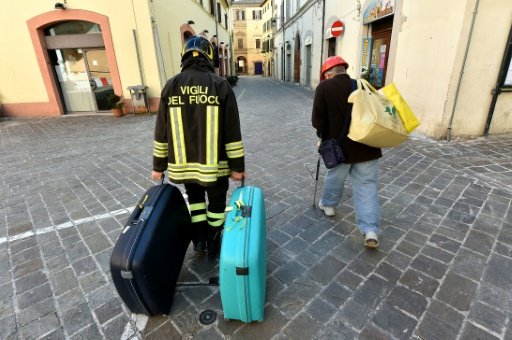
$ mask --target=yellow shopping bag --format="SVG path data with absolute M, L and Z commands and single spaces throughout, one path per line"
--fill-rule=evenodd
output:
M 420 125 L 420 121 L 418 119 L 414 114 L 407 103 L 401 95 L 398 90 L 395 84 L 391 83 L 383 87 L 381 90 L 389 101 L 394 105 L 397 110 L 400 117 L 403 123 L 404 128 L 410 133 Z
M 353 104 L 351 119 L 348 136 L 352 140 L 370 146 L 379 148 L 386 147 L 396 147 L 407 139 L 408 134 L 401 120 L 395 107 L 384 95 L 380 93 L 364 79 L 357 79 L 358 86 L 357 90 L 353 91 L 349 97 L 348 102 Z

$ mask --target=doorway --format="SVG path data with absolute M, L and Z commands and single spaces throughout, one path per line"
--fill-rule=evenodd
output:
M 388 58 L 392 32 L 393 16 L 376 22 L 372 24 L 372 43 L 369 70 L 369 77 L 368 81 L 377 89 L 383 87 L 385 83 Z
M 306 75 L 305 86 L 307 87 L 311 87 L 312 64 L 312 50 L 311 45 L 306 45 L 305 55 L 306 55 L 305 62 L 306 60 Z
M 294 60 L 294 82 L 300 84 L 301 58 L 301 45 L 300 36 L 297 32 L 295 39 Z
M 255 69 L 254 74 L 257 75 L 262 75 L 263 73 L 263 66 L 262 62 L 255 62 L 254 65 Z

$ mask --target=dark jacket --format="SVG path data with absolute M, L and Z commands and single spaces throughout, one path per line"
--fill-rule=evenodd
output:
M 153 170 L 162 172 L 167 169 L 171 181 L 175 183 L 196 183 L 206 186 L 215 184 L 218 178 L 230 176 L 231 171 L 244 172 L 244 149 L 241 137 L 239 114 L 235 96 L 227 80 L 217 76 L 213 72 L 213 66 L 202 58 L 190 58 L 184 62 L 182 72 L 169 80 L 162 91 L 160 104 L 156 120 L 153 154 Z
M 317 131 L 317 135 L 324 140 L 332 138 L 339 139 L 341 134 L 346 115 L 353 104 L 346 102 L 352 90 L 352 82 L 350 77 L 346 74 L 342 74 L 330 79 L 322 80 L 316 88 L 313 106 L 312 119 L 312 125 Z M 347 160 L 346 163 L 357 163 L 376 159 L 381 157 L 382 153 L 380 148 L 374 148 L 351 140 L 346 136 L 342 141 L 341 145 Z

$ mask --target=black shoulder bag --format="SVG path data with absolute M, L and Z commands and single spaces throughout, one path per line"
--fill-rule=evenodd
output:
M 333 168 L 339 164 L 346 162 L 346 158 L 341 147 L 341 142 L 346 135 L 349 127 L 349 123 L 351 114 L 351 110 L 350 108 L 345 117 L 344 124 L 339 139 L 331 138 L 332 139 L 322 140 L 322 141 L 318 150 L 320 154 L 327 169 Z M 356 80 L 352 79 L 352 90 L 357 89 L 357 84 Z

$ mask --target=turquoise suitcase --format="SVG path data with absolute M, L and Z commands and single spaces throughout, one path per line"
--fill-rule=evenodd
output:
M 263 321 L 265 300 L 266 282 L 266 222 L 263 191 L 259 187 L 242 185 L 234 191 L 226 209 L 227 213 L 222 239 L 220 256 L 219 271 L 220 294 L 225 320 L 236 319 L 244 322 Z

